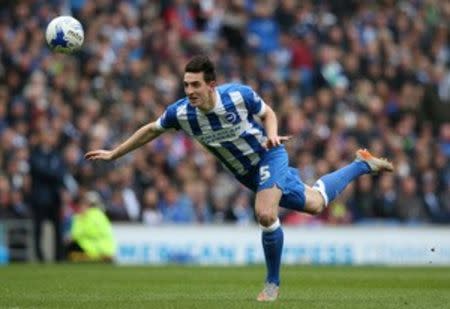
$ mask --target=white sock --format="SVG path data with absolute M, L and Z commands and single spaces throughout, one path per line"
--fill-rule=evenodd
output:
M 322 180 L 318 180 L 314 185 L 312 188 L 320 193 L 324 199 L 325 205 L 325 207 L 327 207 L 329 202 L 328 200 L 328 196 L 325 189 L 325 185 L 323 181 Z
M 280 228 L 281 224 L 279 218 L 277 218 L 277 219 L 273 224 L 268 227 L 262 226 L 260 223 L 260 226 L 264 233 L 265 232 L 271 232 L 275 231 L 279 226 Z

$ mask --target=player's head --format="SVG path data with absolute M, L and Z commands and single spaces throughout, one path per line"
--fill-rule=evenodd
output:
M 57 147 L 58 145 L 59 139 L 59 135 L 54 133 L 51 128 L 47 126 L 43 126 L 38 133 L 38 136 L 39 144 L 42 148 L 47 149 L 53 149 Z
M 214 93 L 214 88 L 216 84 L 215 68 L 214 65 L 207 56 L 200 55 L 192 58 L 185 66 L 184 81 L 184 90 L 189 99 L 190 103 L 194 106 L 202 108 L 203 107 L 210 106 Z

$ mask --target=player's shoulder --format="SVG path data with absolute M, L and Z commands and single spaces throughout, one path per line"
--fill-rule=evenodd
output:
M 182 110 L 184 106 L 188 105 L 188 101 L 187 97 L 184 97 L 167 106 L 164 112 L 160 117 L 158 121 L 161 127 L 167 129 L 171 128 L 180 129 L 179 120 L 180 114 L 183 114 Z
M 175 111 L 182 107 L 187 105 L 189 101 L 187 97 L 184 97 L 180 99 L 169 105 L 166 109 L 169 110 Z
M 249 93 L 253 91 L 251 87 L 247 85 L 239 83 L 226 83 L 228 84 L 223 84 L 217 87 L 220 94 L 223 94 L 233 92 L 240 92 L 241 94 L 245 94 Z

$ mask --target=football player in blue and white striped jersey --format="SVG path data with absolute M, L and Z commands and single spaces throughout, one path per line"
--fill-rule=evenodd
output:
M 394 166 L 386 160 L 372 156 L 367 150 L 357 150 L 356 160 L 344 167 L 319 179 L 312 188 L 302 183 L 297 169 L 289 167 L 287 153 L 283 144 L 290 137 L 278 135 L 277 117 L 274 112 L 250 87 L 239 84 L 216 85 L 215 67 L 206 56 L 196 56 L 185 66 L 184 81 L 185 97 L 170 105 L 159 119 L 142 127 L 124 142 L 112 150 L 96 150 L 88 152 L 85 157 L 90 160 L 114 160 L 158 137 L 162 133 L 171 130 L 181 130 L 194 138 L 221 161 L 224 166 L 243 184 L 256 193 L 255 206 L 255 213 L 262 230 L 262 241 L 267 269 L 264 288 L 256 299 L 260 301 L 274 301 L 278 296 L 280 281 L 280 264 L 284 236 L 278 216 L 278 206 L 318 215 L 352 181 L 364 174 L 392 171 Z

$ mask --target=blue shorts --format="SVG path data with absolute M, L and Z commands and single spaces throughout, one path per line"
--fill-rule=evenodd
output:
M 272 188 L 276 185 L 282 192 L 282 196 L 280 202 L 280 207 L 301 211 L 304 209 L 305 201 L 305 187 L 301 179 L 297 169 L 288 166 L 288 155 L 283 145 L 277 148 L 273 148 L 263 154 L 261 160 L 257 166 L 244 176 L 236 177 L 244 186 L 255 192 L 258 192 L 262 190 Z

